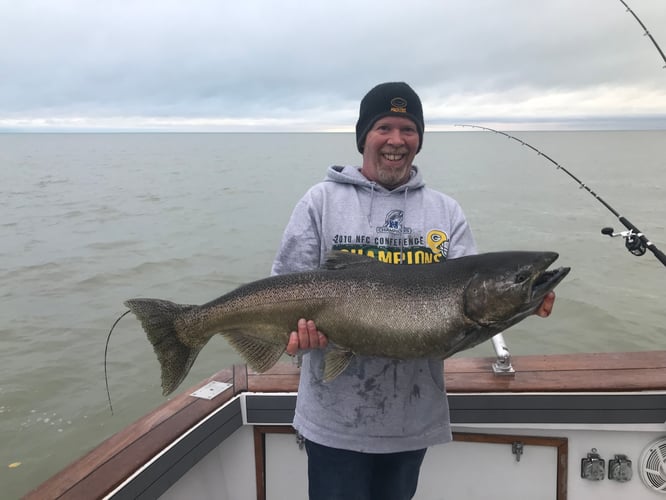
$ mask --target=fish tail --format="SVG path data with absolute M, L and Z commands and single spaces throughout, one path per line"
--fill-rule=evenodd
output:
M 163 395 L 166 396 L 174 391 L 180 385 L 187 375 L 198 354 L 205 344 L 194 346 L 183 343 L 178 336 L 175 324 L 175 320 L 183 314 L 197 306 L 177 304 L 169 301 L 155 299 L 131 299 L 123 302 L 136 316 L 140 321 L 145 332 L 154 349 L 161 367 L 161 376 Z

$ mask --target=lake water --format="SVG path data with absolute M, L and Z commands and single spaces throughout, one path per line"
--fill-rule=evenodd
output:
M 187 303 L 204 303 L 243 283 L 268 275 L 275 250 L 294 204 L 310 185 L 322 179 L 329 164 L 359 164 L 352 134 L 0 134 L 0 345 L 3 353 L 0 369 L 0 481 L 5 499 L 20 496 L 115 432 L 163 402 L 158 362 L 137 321 L 129 315 L 119 323 L 109 344 L 108 371 L 115 413 L 112 417 L 107 404 L 103 368 L 104 343 L 111 324 L 124 311 L 123 300 L 145 295 Z M 492 133 L 463 131 L 426 134 L 423 151 L 416 158 L 428 184 L 453 196 L 463 205 L 481 251 L 532 249 L 559 251 L 559 264 L 573 267 L 570 275 L 557 289 L 556 309 L 550 319 L 529 318 L 504 334 L 513 354 L 554 353 L 666 349 L 664 291 L 666 268 L 649 253 L 640 258 L 628 254 L 621 239 L 600 235 L 602 226 L 622 227 L 612 213 L 549 162 L 518 143 Z M 666 251 L 666 131 L 638 132 L 513 132 L 569 169 Z M 204 349 L 180 391 L 239 359 L 222 338 L 216 338 Z M 490 342 L 460 355 L 493 355 Z

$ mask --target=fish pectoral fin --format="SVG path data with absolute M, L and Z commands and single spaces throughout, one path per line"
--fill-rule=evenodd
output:
M 262 373 L 268 370 L 276 364 L 285 351 L 286 347 L 286 343 L 279 343 L 274 340 L 261 338 L 242 332 L 230 332 L 223 334 L 232 346 L 256 372 Z
M 352 351 L 341 349 L 342 348 L 333 347 L 325 354 L 324 363 L 324 372 L 323 381 L 328 382 L 334 379 L 345 370 L 355 355 Z

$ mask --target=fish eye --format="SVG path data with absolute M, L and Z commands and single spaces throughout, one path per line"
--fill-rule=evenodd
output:
M 528 272 L 521 272 L 516 276 L 515 283 L 519 284 L 524 282 L 528 280 L 529 276 L 530 276 Z

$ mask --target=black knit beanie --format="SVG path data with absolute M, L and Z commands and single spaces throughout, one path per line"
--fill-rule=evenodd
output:
M 366 136 L 377 120 L 387 116 L 398 116 L 408 118 L 415 123 L 419 137 L 418 153 L 422 146 L 423 141 L 424 123 L 422 105 L 419 97 L 409 85 L 403 82 L 388 82 L 377 85 L 367 93 L 360 103 L 359 117 L 356 126 L 356 138 L 358 151 L 362 154 Z

